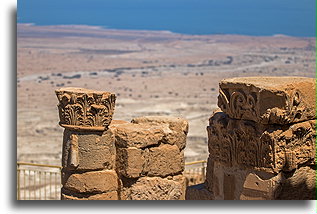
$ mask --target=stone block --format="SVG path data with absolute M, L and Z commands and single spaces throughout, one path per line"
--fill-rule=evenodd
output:
M 110 127 L 114 127 L 121 124 L 125 124 L 130 123 L 128 121 L 120 120 L 112 120 L 109 126 Z
M 146 147 L 160 144 L 162 141 L 164 134 L 162 127 L 145 124 L 137 124 L 129 123 L 125 124 L 119 124 L 112 128 L 115 130 L 116 141 L 116 145 L 119 147 L 129 147 L 144 148 Z
M 82 132 L 65 129 L 64 133 L 63 142 L 63 146 L 62 165 L 65 170 L 77 170 L 75 171 L 91 170 L 114 169 L 116 156 L 115 139 L 114 135 L 110 129 L 103 132 L 90 131 Z
M 87 172 L 79 174 L 73 174 L 65 172 L 63 172 L 62 179 L 63 188 L 68 189 L 66 190 L 73 191 L 79 193 L 102 193 L 112 191 L 116 191 L 118 188 L 118 178 L 116 172 L 111 170 L 105 170 L 101 171 L 95 171 Z
M 207 129 L 208 135 L 208 146 L 211 158 L 228 166 L 238 166 L 243 169 L 252 169 L 262 171 L 277 173 L 282 170 L 286 171 L 290 171 L 303 164 L 315 164 L 315 143 L 316 139 L 315 124 L 315 120 L 306 121 L 287 125 L 265 125 L 256 123 L 252 121 L 230 119 L 228 115 L 220 111 L 216 111 L 210 119 Z
M 285 177 L 288 177 L 283 181 L 282 186 L 282 188 L 279 195 L 278 194 L 277 199 L 282 200 L 316 200 L 316 171 L 315 166 L 310 167 L 308 166 L 304 166 L 306 167 L 301 167 L 295 170 L 295 172 L 287 173 Z
M 141 177 L 137 179 L 132 181 L 131 179 L 123 180 L 123 184 L 122 191 L 120 196 L 121 200 L 185 200 L 185 195 L 186 181 L 185 176 L 179 175 L 177 176 L 168 176 L 167 178 L 155 177 Z
M 206 175 L 205 185 L 208 190 L 213 192 L 213 194 L 219 194 L 219 188 L 216 184 L 215 186 L 214 183 L 218 183 L 217 179 L 219 179 L 215 176 L 214 175 L 214 163 L 215 161 L 209 156 L 207 160 Z
M 214 199 L 213 195 L 206 187 L 204 183 L 200 184 L 199 184 L 187 187 L 186 192 L 185 199 L 188 200 L 212 200 Z
M 62 88 L 55 91 L 59 102 L 58 106 L 60 122 L 59 124 L 63 127 L 68 129 L 77 130 L 103 131 L 107 129 L 111 121 L 114 110 L 116 97 L 115 94 L 109 92 L 97 91 L 87 89 L 79 88 L 74 88 L 70 87 L 68 88 Z
M 143 170 L 144 162 L 145 164 L 145 159 L 143 155 L 143 151 L 140 149 L 133 147 L 129 147 L 127 148 L 117 148 L 117 171 L 122 175 L 129 178 L 135 178 L 140 176 Z
M 258 171 L 246 169 L 242 169 L 237 167 L 232 167 L 224 166 L 223 164 L 213 160 L 213 164 L 209 166 L 209 176 L 205 179 L 207 180 L 206 185 L 207 190 L 213 194 L 215 200 L 272 200 L 276 198 L 279 194 L 281 190 L 281 184 L 284 179 L 282 172 L 278 174 L 269 173 Z
M 184 169 L 184 152 L 179 150 L 179 149 L 176 145 L 162 144 L 160 146 L 147 148 L 143 150 L 139 149 L 135 147 L 121 148 L 117 148 L 117 167 L 118 173 L 128 178 L 136 178 L 142 176 L 162 176 L 173 175 L 182 172 Z
M 222 80 L 219 85 L 218 105 L 224 113 L 228 114 L 230 118 L 249 120 L 264 124 L 286 124 L 315 119 L 316 118 L 315 105 L 315 101 L 316 83 L 314 78 L 296 77 L 241 77 L 237 78 L 234 78 Z
M 274 200 L 281 190 L 281 184 L 283 180 L 283 176 L 281 172 L 276 176 L 266 180 L 262 179 L 255 173 L 250 172 L 245 179 L 242 192 L 240 196 L 240 200 Z
M 148 175 L 149 176 L 162 176 L 164 177 L 168 175 L 173 175 L 182 172 L 184 169 L 184 154 L 179 149 L 176 145 L 161 144 L 160 146 L 156 147 L 147 148 L 144 153 L 145 158 L 144 171 L 143 169 L 144 174 Z
M 76 196 L 70 195 L 63 193 L 61 195 L 61 200 L 118 200 L 118 195 L 117 191 L 112 191 L 110 192 L 104 193 L 92 195 L 87 196 L 85 195 L 80 196 L 76 194 Z
M 188 131 L 188 121 L 182 118 L 177 117 L 165 116 L 147 116 L 143 117 L 135 118 L 130 122 L 137 124 L 142 124 L 159 125 L 163 127 L 164 133 L 164 137 L 163 139 L 164 143 L 173 145 L 177 145 L 181 150 L 185 148 L 186 142 L 186 138 Z

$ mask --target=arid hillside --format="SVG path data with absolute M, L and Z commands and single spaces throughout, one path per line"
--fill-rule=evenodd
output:
M 209 116 L 217 106 L 218 84 L 221 79 L 242 76 L 296 76 L 315 77 L 315 38 L 299 38 L 283 36 L 267 37 L 255 37 L 235 35 L 184 35 L 163 31 L 134 31 L 105 29 L 87 26 L 36 26 L 25 24 L 18 24 L 17 31 L 17 116 L 18 120 L 17 153 L 18 161 L 60 165 L 63 129 L 58 125 L 57 101 L 54 90 L 63 87 L 79 87 L 114 92 L 117 96 L 114 118 L 129 121 L 135 117 L 149 115 L 167 115 L 183 117 L 189 121 L 189 130 L 185 152 L 185 161 L 204 160 L 208 156 L 206 128 Z

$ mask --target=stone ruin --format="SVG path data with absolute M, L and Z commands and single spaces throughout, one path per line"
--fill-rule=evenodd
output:
M 60 125 L 65 128 L 63 140 L 62 167 L 62 200 L 185 200 L 186 180 L 182 173 L 184 169 L 184 151 L 188 129 L 188 122 L 184 119 L 172 117 L 145 117 L 135 118 L 131 122 L 121 121 L 112 121 L 115 103 L 115 94 L 76 88 L 63 88 L 55 91 L 59 101 L 58 110 L 59 108 Z
M 62 169 L 62 200 L 220 200 L 315 199 L 316 182 L 315 167 L 316 116 L 315 111 L 315 79 L 295 77 L 249 77 L 227 79 L 220 82 L 218 102 L 219 109 L 215 110 L 209 120 L 209 126 L 207 127 L 209 156 L 207 166 L 206 181 L 200 185 L 187 186 L 184 174 L 184 151 L 188 129 L 188 122 L 181 118 L 162 116 L 151 116 L 135 118 L 130 122 L 112 120 L 116 98 L 114 94 L 77 88 L 63 88 L 56 91 L 59 102 L 58 107 L 61 126 L 65 128 L 63 140 Z
M 295 77 L 250 77 L 226 79 L 220 82 L 219 87 L 218 105 L 220 109 L 215 110 L 209 120 L 209 124 L 207 128 L 209 157 L 207 167 L 206 183 L 189 187 L 186 198 L 190 200 L 197 200 L 201 199 L 210 200 L 262 200 L 285 199 L 315 199 L 316 181 L 315 177 L 316 161 L 316 152 L 315 148 L 316 136 L 315 92 L 316 88 L 315 79 Z

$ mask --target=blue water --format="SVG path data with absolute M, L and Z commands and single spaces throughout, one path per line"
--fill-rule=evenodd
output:
M 107 28 L 120 29 L 159 30 L 166 30 L 178 33 L 191 34 L 237 34 L 261 36 L 268 36 L 278 34 L 303 37 L 315 37 L 316 33 L 316 4 L 315 0 L 19 0 L 17 13 L 18 19 L 18 23 L 33 23 L 37 25 L 65 25 L 70 24 L 102 26 Z

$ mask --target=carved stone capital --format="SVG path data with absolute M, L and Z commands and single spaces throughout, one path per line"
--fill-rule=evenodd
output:
M 58 107 L 60 120 L 59 124 L 63 127 L 68 129 L 77 130 L 104 131 L 109 125 L 111 121 L 114 111 L 116 95 L 109 92 L 94 91 L 89 89 L 77 88 L 62 88 L 55 91 L 59 102 Z
M 229 118 L 228 115 L 218 110 L 210 119 L 207 129 L 208 133 L 208 146 L 210 154 L 210 158 L 223 164 L 229 167 L 235 166 L 244 169 L 249 169 L 275 173 L 282 171 L 291 171 L 299 166 L 305 164 L 315 164 L 315 155 L 316 137 L 315 124 L 316 120 L 311 120 L 293 124 L 285 125 L 265 125 L 246 120 L 237 120 Z
M 316 118 L 315 107 L 315 94 L 316 84 L 314 78 L 296 77 L 241 77 L 222 80 L 219 85 L 218 105 L 224 113 L 228 114 L 230 118 L 250 120 L 264 124 L 286 124 L 308 120 L 314 119 Z

